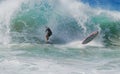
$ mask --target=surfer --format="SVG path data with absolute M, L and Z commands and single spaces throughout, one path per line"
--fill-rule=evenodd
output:
M 50 28 L 48 27 L 47 26 L 45 31 L 46 33 L 46 42 L 48 42 L 49 38 L 52 34 L 52 32 Z

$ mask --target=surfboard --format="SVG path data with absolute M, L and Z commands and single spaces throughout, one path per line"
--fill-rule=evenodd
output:
M 82 42 L 82 44 L 86 44 L 90 42 L 98 35 L 99 31 L 96 31 L 92 33 L 85 38 Z

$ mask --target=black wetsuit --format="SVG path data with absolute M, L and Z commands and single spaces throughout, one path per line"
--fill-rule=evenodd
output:
M 48 38 L 49 37 L 52 35 L 52 32 L 50 28 L 47 28 L 46 30 Z

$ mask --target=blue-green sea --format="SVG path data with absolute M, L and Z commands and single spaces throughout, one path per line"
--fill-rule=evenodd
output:
M 120 12 L 119 7 L 120 2 L 116 0 L 106 0 L 108 1 L 100 0 L 90 0 L 92 1 L 86 0 L 0 0 L 0 74 L 120 74 Z M 99 31 L 99 33 L 96 38 L 87 44 L 82 44 L 82 41 L 90 34 L 95 31 Z M 50 44 L 46 44 L 45 41 L 45 28 L 46 26 L 50 27 L 51 31 L 52 29 L 53 34 L 50 38 Z

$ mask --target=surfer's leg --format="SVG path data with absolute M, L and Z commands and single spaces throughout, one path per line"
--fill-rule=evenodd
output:
M 47 33 L 46 37 L 46 41 L 47 43 L 49 39 L 49 35 Z

